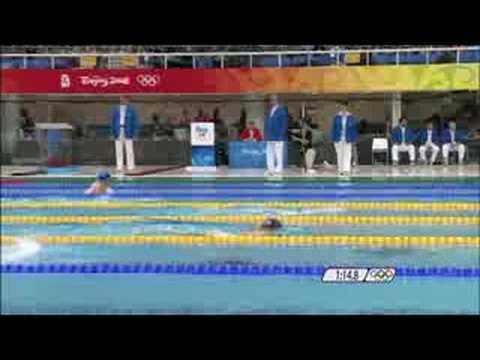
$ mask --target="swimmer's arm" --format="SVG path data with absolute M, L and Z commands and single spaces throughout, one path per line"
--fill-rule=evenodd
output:
M 88 189 L 84 191 L 84 194 L 88 195 L 92 194 L 94 190 L 95 184 L 92 184 Z

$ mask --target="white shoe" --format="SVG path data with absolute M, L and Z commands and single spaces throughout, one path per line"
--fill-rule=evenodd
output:
M 307 172 L 307 174 L 312 175 L 317 174 L 317 171 L 314 169 L 308 169 Z
M 273 173 L 268 170 L 264 173 L 264 176 L 271 177 L 273 176 Z
M 333 168 L 334 166 L 328 163 L 329 162 L 325 160 L 323 163 L 323 167 L 324 166 L 329 169 Z

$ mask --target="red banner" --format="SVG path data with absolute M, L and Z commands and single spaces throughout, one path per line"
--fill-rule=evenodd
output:
M 469 90 L 478 91 L 479 85 L 480 64 L 439 64 L 427 65 L 318 67 L 199 69 L 154 69 L 104 70 L 94 69 L 60 70 L 6 69 L 0 70 L 1 93 L 24 93 L 36 94 L 43 93 L 60 94 L 77 93 L 81 94 L 156 93 L 188 94 L 267 93 L 362 93 L 398 91 L 436 91 Z
M 50 93 L 54 94 L 69 93 L 82 93 L 87 94 L 106 93 L 200 93 L 215 92 L 215 86 L 209 86 L 209 82 L 205 80 L 205 72 L 215 72 L 215 70 L 203 70 L 199 72 L 188 69 L 156 70 L 97 70 L 93 69 L 69 70 L 20 70 L 6 69 L 1 71 L 1 93 Z

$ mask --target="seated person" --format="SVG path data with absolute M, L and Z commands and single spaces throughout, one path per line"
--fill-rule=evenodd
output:
M 254 121 L 249 121 L 246 129 L 244 129 L 240 135 L 240 139 L 243 141 L 261 141 L 262 139 L 262 135 L 260 131 L 256 126 Z
M 29 115 L 27 109 L 23 108 L 21 109 L 20 110 L 20 119 L 19 117 L 20 123 L 20 129 L 22 130 L 23 136 L 26 139 L 32 139 L 34 138 L 35 130 L 35 124 L 33 120 Z
M 443 161 L 445 165 L 448 165 L 448 157 L 450 152 L 454 151 L 458 151 L 458 161 L 459 165 L 463 164 L 466 149 L 464 144 L 460 143 L 460 141 L 465 141 L 464 137 L 456 129 L 456 124 L 453 120 L 448 123 L 448 128 L 444 129 L 442 133 L 442 149 Z
M 407 127 L 407 118 L 404 117 L 399 120 L 400 126 L 395 127 L 392 131 L 392 155 L 393 165 L 398 165 L 399 157 L 399 152 L 408 152 L 410 160 L 410 165 L 414 165 L 415 161 L 415 146 L 412 144 L 415 139 L 415 136 L 413 130 Z
M 173 131 L 170 127 L 170 125 L 164 122 L 162 124 L 160 121 L 159 115 L 155 113 L 152 115 L 153 129 L 153 140 L 159 140 L 170 137 L 173 137 Z
M 480 129 L 478 129 L 475 131 L 474 132 L 472 136 L 472 139 L 476 140 L 480 139 Z
M 432 120 L 427 120 L 426 124 L 426 128 L 421 130 L 419 134 L 420 147 L 419 148 L 420 157 L 423 163 L 427 165 L 426 152 L 427 149 L 431 149 L 432 155 L 431 153 L 431 158 L 428 162 L 429 165 L 433 165 L 440 150 L 439 145 L 439 141 L 437 131 L 434 129 Z
M 301 144 L 302 153 L 304 157 L 304 163 L 303 172 L 307 172 L 309 174 L 315 174 L 317 170 L 313 169 L 314 161 L 316 156 L 316 152 L 313 146 L 313 129 L 318 128 L 313 122 L 311 118 L 307 117 L 300 121 L 300 129 L 291 130 L 292 135 L 291 136 L 292 140 L 297 142 Z
M 84 193 L 84 194 L 91 195 L 96 195 L 113 194 L 114 192 L 112 188 L 110 186 L 110 182 L 111 174 L 106 171 L 102 171 L 97 174 L 97 176 L 96 180 Z
M 199 109 L 197 117 L 194 120 L 194 122 L 211 122 L 212 120 L 212 118 L 205 112 L 201 109 Z
M 220 117 L 218 108 L 215 108 L 213 113 L 213 117 L 212 121 L 213 121 L 215 128 L 215 136 L 216 140 L 224 140 L 228 138 L 228 129 L 224 122 Z

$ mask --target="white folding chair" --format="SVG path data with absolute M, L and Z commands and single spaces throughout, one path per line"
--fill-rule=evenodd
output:
M 389 152 L 388 139 L 386 138 L 374 138 L 372 144 L 372 154 L 371 161 L 372 165 L 375 165 L 375 155 L 378 154 L 385 154 L 386 163 L 384 164 L 388 165 L 389 163 Z

